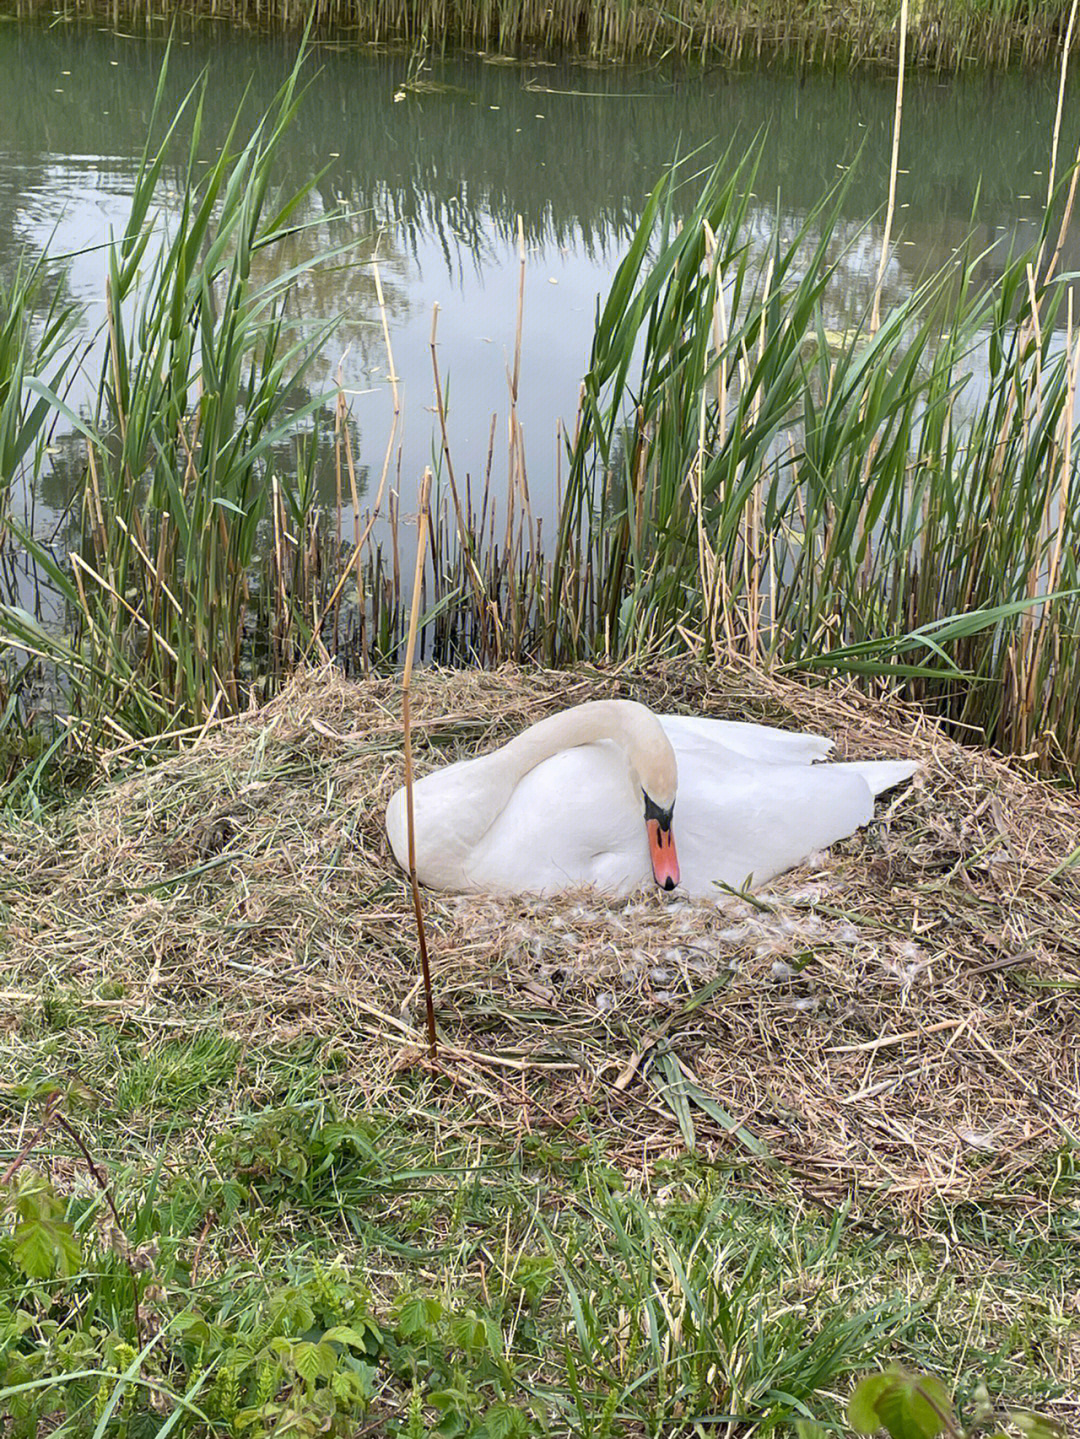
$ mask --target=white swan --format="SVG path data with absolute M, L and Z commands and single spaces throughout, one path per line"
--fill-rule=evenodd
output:
M 745 723 L 653 714 L 635 701 L 615 700 L 586 703 L 542 720 L 493 753 L 450 765 L 417 781 L 414 790 L 417 877 L 423 884 L 443 891 L 546 894 L 588 884 L 612 895 L 628 895 L 653 880 L 665 889 L 679 888 L 692 897 L 715 895 L 717 883 L 736 887 L 762 883 L 867 823 L 873 816 L 874 796 L 910 777 L 919 766 L 914 761 L 879 761 L 813 765 L 832 748 L 831 740 Z M 399 788 L 387 805 L 386 824 L 393 852 L 404 869 L 408 861 L 405 791 Z

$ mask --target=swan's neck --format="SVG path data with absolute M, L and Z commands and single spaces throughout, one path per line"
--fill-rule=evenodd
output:
M 561 751 L 601 740 L 613 740 L 625 750 L 633 769 L 645 768 L 642 759 L 650 744 L 670 749 L 665 733 L 656 718 L 643 706 L 631 701 L 614 700 L 589 702 L 558 713 L 538 722 L 509 742 L 492 757 L 500 759 L 506 777 L 515 784 L 540 763 Z
M 485 787 L 486 801 L 473 816 L 479 834 L 485 833 L 508 802 L 518 782 L 535 767 L 561 751 L 603 740 L 613 740 L 625 750 L 635 786 L 641 791 L 643 776 L 661 774 L 663 786 L 670 785 L 670 800 L 674 799 L 676 772 L 674 751 L 659 721 L 644 705 L 624 700 L 588 702 L 539 721 L 496 752 L 477 761 L 487 769 L 488 783 Z M 656 796 L 665 803 L 670 802 L 661 794 Z

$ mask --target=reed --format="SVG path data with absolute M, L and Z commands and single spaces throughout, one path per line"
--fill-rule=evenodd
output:
M 854 678 L 868 688 L 905 691 L 967 734 L 1055 767 L 1080 761 L 1080 558 L 1075 403 L 1080 346 L 1068 278 L 1056 275 L 1062 212 L 1072 201 L 1069 175 L 1058 182 L 1035 253 L 1014 258 L 988 283 L 978 254 L 962 255 L 898 306 L 839 335 L 826 330 L 822 297 L 837 263 L 834 196 L 792 237 L 753 255 L 745 236 L 753 155 L 691 180 L 677 167 L 656 186 L 599 313 L 578 413 L 557 457 L 559 510 L 547 532 L 531 506 L 526 448 L 517 416 L 525 302 L 523 261 L 504 461 L 496 462 L 496 433 L 468 470 L 450 453 L 435 324 L 432 345 L 438 460 L 428 520 L 417 658 L 448 663 L 636 663 L 674 654 Z M 10 725 L 43 666 L 68 707 L 65 728 L 47 741 L 63 752 L 130 754 L 149 741 L 190 734 L 272 692 L 299 663 L 330 656 L 352 674 L 398 666 L 406 650 L 414 477 L 394 473 L 391 433 L 372 513 L 362 514 L 350 417 L 344 397 L 309 392 L 308 374 L 328 327 L 301 328 L 286 306 L 294 269 L 256 284 L 250 260 L 286 239 L 304 194 L 275 195 L 269 166 L 298 100 L 298 71 L 246 141 L 237 126 L 209 174 L 194 167 L 202 96 L 194 89 L 185 103 L 193 132 L 183 205 L 167 226 L 153 213 L 154 190 L 182 117 L 171 118 L 162 144 L 147 148 L 128 227 L 109 249 L 104 355 L 93 413 L 73 414 L 61 393 L 72 358 L 61 313 L 39 332 L 57 374 L 54 386 L 9 365 L 5 406 L 27 419 L 0 432 L 24 437 L 23 461 L 43 464 L 39 438 L 58 417 L 82 434 L 87 463 L 76 505 L 80 542 L 60 558 L 9 514 L 0 520 L 0 553 L 18 554 L 66 606 L 60 628 L 10 599 L 0 607 L 0 658 Z M 333 473 L 333 502 L 319 501 L 322 474 Z
M 1079 674 L 1071 638 L 1080 622 L 1075 401 L 1080 347 L 1068 285 L 1054 278 L 1040 282 L 1036 255 L 1014 257 L 990 286 L 976 284 L 981 256 L 970 254 L 928 280 L 903 304 L 839 337 L 825 331 L 821 301 L 835 263 L 831 214 L 811 215 L 801 234 L 752 262 L 744 230 L 752 164 L 718 168 L 688 212 L 678 204 L 676 175 L 657 187 L 601 311 L 574 431 L 556 536 L 545 543 L 516 476 L 522 463 L 512 424 L 503 517 L 495 527 L 489 461 L 480 495 L 466 494 L 445 450 L 434 518 L 429 653 L 443 660 L 644 663 L 657 654 L 688 653 L 718 662 L 740 657 L 762 667 L 850 675 L 873 687 L 902 688 L 967 733 L 1050 766 L 1080 760 Z M 399 645 L 403 624 L 402 599 L 387 588 L 382 632 Z
M 605 59 L 668 56 L 690 59 L 720 58 L 758 62 L 772 56 L 802 63 L 864 64 L 896 61 L 898 46 L 896 0 L 862 0 L 856 5 L 837 6 L 822 0 L 802 0 L 797 6 L 781 0 L 749 0 L 721 5 L 697 0 L 673 0 L 663 6 L 625 0 L 422 0 L 318 0 L 314 5 L 298 0 L 185 0 L 181 5 L 160 0 L 58 0 L 8 0 L 8 9 L 17 15 L 103 16 L 116 24 L 151 26 L 178 16 L 263 29 L 303 30 L 313 19 L 318 32 L 354 41 L 459 44 L 511 51 L 539 48 Z M 939 69 L 958 69 L 975 61 L 995 65 L 1038 62 L 1059 54 L 1069 0 L 933 0 L 913 7 L 907 48 L 912 63 Z
M 285 313 L 285 297 L 300 273 L 316 261 L 280 270 L 264 285 L 252 280 L 252 259 L 283 244 L 311 182 L 297 193 L 275 194 L 269 178 L 274 154 L 298 102 L 299 64 L 268 114 L 239 147 L 235 125 L 210 171 L 196 179 L 202 100 L 196 88 L 169 122 L 163 142 L 144 153 L 126 230 L 108 249 L 103 358 L 93 414 L 74 414 L 53 388 L 37 386 L 42 401 L 84 436 L 86 463 L 78 506 L 81 540 L 66 558 L 58 558 L 27 529 L 8 523 L 43 578 L 66 603 L 71 633 L 59 636 L 16 605 L 5 606 L 1 623 L 10 644 L 59 666 L 72 708 L 94 736 L 110 731 L 122 741 L 205 718 L 245 703 L 255 688 L 276 686 L 306 636 L 302 619 L 319 609 L 323 540 L 314 495 L 320 452 L 318 423 L 305 438 L 304 420 L 324 408 L 328 396 L 307 391 L 308 367 L 327 339 L 330 325 L 304 327 Z M 192 122 L 185 191 L 179 211 L 167 219 L 154 209 L 155 191 L 184 116 Z
M 19 581 L 21 557 L 12 535 L 11 497 L 14 486 L 26 473 L 41 468 L 45 447 L 56 413 L 50 397 L 60 395 L 77 362 L 78 350 L 73 342 L 78 308 L 65 297 L 63 284 L 53 280 L 43 260 L 35 264 L 18 263 L 9 284 L 0 286 L 0 593 L 15 594 Z M 56 751 L 34 734 L 21 696 L 32 665 L 5 666 L 0 648 L 0 792 L 4 791 L 16 773 L 51 758 Z M 41 393 L 36 384 L 43 375 L 50 381 L 46 394 Z

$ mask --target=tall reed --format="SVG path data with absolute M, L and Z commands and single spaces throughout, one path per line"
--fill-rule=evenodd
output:
M 1080 761 L 1080 660 L 1071 639 L 1080 624 L 1080 547 L 1075 409 L 1080 346 L 1069 287 L 1061 277 L 1039 282 L 1037 253 L 1012 258 L 989 288 L 976 283 L 981 255 L 962 256 L 888 313 L 838 336 L 825 329 L 823 299 L 836 265 L 833 211 L 819 209 L 790 243 L 778 238 L 754 261 L 745 234 L 752 163 L 717 168 L 688 211 L 677 203 L 677 174 L 657 186 L 600 313 L 572 439 L 556 537 L 545 545 L 515 475 L 522 463 L 512 434 L 503 521 L 493 526 L 490 463 L 476 504 L 444 452 L 430 606 L 433 652 L 442 659 L 645 662 L 658 651 L 857 676 L 865 683 L 901 687 L 962 728 L 1049 764 Z M 400 640 L 404 615 L 398 598 L 383 629 Z
M 813 217 L 790 245 L 776 240 L 754 269 L 742 237 L 747 173 L 726 180 L 712 176 L 688 219 L 675 216 L 670 180 L 657 189 L 600 317 L 570 469 L 548 612 L 573 611 L 576 630 L 599 637 L 611 657 L 638 657 L 657 646 L 900 682 L 957 722 L 977 727 L 1002 748 L 1080 759 L 1078 658 L 1069 640 L 1080 622 L 1075 402 L 1080 352 L 1069 287 L 1056 279 L 1040 285 L 1033 255 L 1013 258 L 989 290 L 975 287 L 976 256 L 961 257 L 882 319 L 839 337 L 826 332 L 820 303 L 831 271 L 829 218 Z M 544 626 L 543 652 L 555 661 L 575 650 L 565 624 Z
M 433 382 L 441 444 L 429 520 L 419 657 L 453 662 L 647 660 L 663 652 L 857 676 L 863 684 L 903 688 L 969 733 L 1051 764 L 1080 762 L 1080 548 L 1075 407 L 1080 346 L 1068 278 L 1056 275 L 1059 198 L 1046 214 L 1042 246 L 981 285 L 979 255 L 961 255 L 899 306 L 840 335 L 826 328 L 824 294 L 840 258 L 829 203 L 808 217 L 799 234 L 754 251 L 746 239 L 753 156 L 689 180 L 678 167 L 655 188 L 599 313 L 579 410 L 558 461 L 559 510 L 547 532 L 532 509 L 525 447 L 517 412 L 523 338 L 524 234 L 505 466 L 495 466 L 495 434 L 472 472 L 450 454 L 436 334 L 432 332 Z M 340 396 L 332 429 L 324 395 L 307 393 L 306 378 L 327 327 L 299 330 L 284 306 L 295 270 L 256 285 L 250 259 L 288 234 L 302 196 L 273 197 L 269 167 L 299 97 L 295 72 L 270 114 L 198 179 L 199 93 L 184 102 L 193 129 L 183 204 L 168 225 L 153 214 L 153 192 L 182 117 L 173 117 L 164 145 L 147 149 L 128 226 L 109 249 L 106 347 L 93 414 L 72 414 L 55 388 L 23 374 L 19 414 L 60 416 L 84 436 L 87 468 L 77 503 L 81 537 L 66 563 L 9 516 L 7 534 L 67 604 L 66 634 L 12 603 L 0 606 L 0 655 L 43 658 L 59 677 L 70 708 L 70 740 L 96 749 L 201 726 L 274 687 L 293 665 L 316 654 L 358 671 L 401 663 L 406 630 L 409 557 L 399 515 L 410 508 L 414 477 L 393 474 L 390 437 L 374 516 L 362 516 L 347 408 Z M 320 467 L 336 461 L 336 501 L 328 515 L 315 490 Z
M 11 500 L 14 487 L 41 468 L 44 450 L 56 413 L 51 397 L 61 393 L 79 358 L 74 338 L 79 307 L 65 297 L 64 276 L 51 271 L 43 259 L 31 264 L 20 259 L 7 286 L 0 283 L 0 594 L 15 594 L 19 581 L 19 557 L 11 529 Z M 32 735 L 20 694 L 28 666 L 11 669 L 0 663 L 0 794 L 4 791 L 17 765 L 24 764 L 28 754 L 41 758 L 39 736 Z M 49 382 L 45 394 L 38 387 L 43 377 Z
M 73 414 L 54 391 L 40 391 L 86 440 L 86 467 L 79 507 L 82 540 L 64 562 L 33 535 L 19 530 L 19 540 L 67 605 L 72 634 L 60 637 L 12 604 L 0 611 L 0 624 L 10 643 L 61 666 L 72 706 L 89 729 L 128 739 L 191 723 L 246 703 L 253 686 L 273 684 L 308 635 L 296 628 L 316 604 L 313 555 L 320 550 L 315 502 L 319 426 L 304 440 L 304 419 L 323 409 L 330 396 L 307 393 L 307 373 L 332 326 L 304 326 L 286 313 L 286 297 L 300 272 L 334 256 L 334 251 L 280 271 L 266 284 L 252 281 L 252 258 L 285 240 L 312 180 L 296 194 L 276 195 L 270 181 L 275 152 L 298 103 L 299 63 L 268 114 L 237 149 L 237 123 L 206 173 L 199 170 L 202 98 L 190 91 L 160 145 L 145 151 L 125 232 L 108 247 L 104 357 L 92 416 Z M 190 124 L 186 182 L 179 211 L 166 218 L 155 209 L 155 191 L 183 119 Z

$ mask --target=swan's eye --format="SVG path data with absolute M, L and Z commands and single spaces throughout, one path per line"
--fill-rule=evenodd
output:
M 660 831 L 667 831 L 671 828 L 673 813 L 673 806 L 663 808 L 655 803 L 647 792 L 643 790 L 645 809 L 645 821 L 656 820 Z

